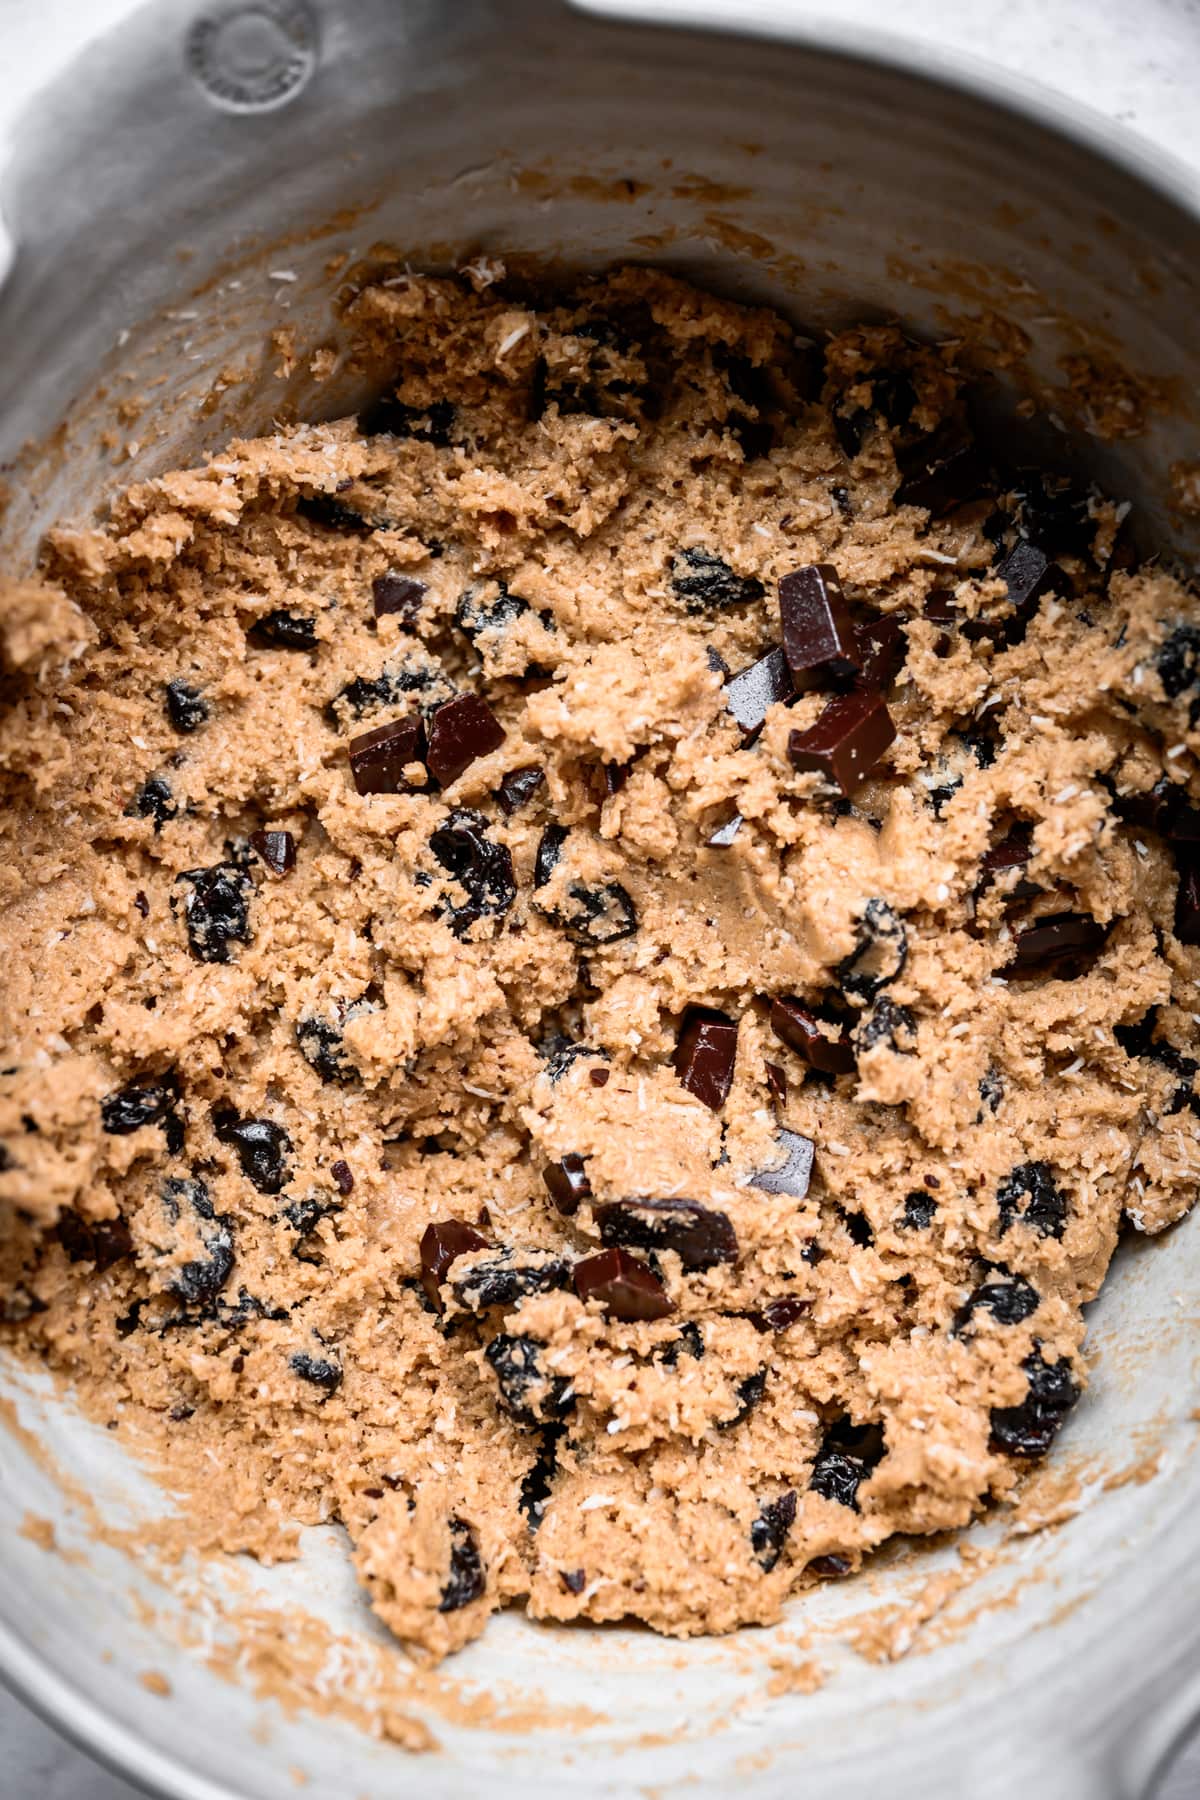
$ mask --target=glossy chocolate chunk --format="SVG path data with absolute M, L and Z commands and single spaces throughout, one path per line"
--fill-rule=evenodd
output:
M 375 578 L 372 583 L 372 595 L 375 618 L 398 614 L 403 623 L 412 623 L 418 615 L 423 600 L 428 590 L 426 584 L 412 577 L 396 572 L 389 572 Z
M 855 1511 L 859 1510 L 857 1495 L 862 1482 L 882 1460 L 886 1447 L 882 1431 L 878 1424 L 855 1425 L 847 1416 L 838 1421 L 828 1429 L 814 1463 L 810 1483 L 812 1490 Z
M 456 935 L 462 936 L 476 920 L 487 915 L 504 916 L 517 894 L 511 854 L 507 847 L 487 836 L 485 818 L 473 809 L 457 808 L 430 837 L 430 847 L 438 861 L 464 890 L 466 898 L 462 904 L 447 906 L 446 911 Z
M 613 1247 L 577 1262 L 573 1271 L 575 1287 L 581 1301 L 598 1300 L 610 1317 L 623 1322 L 651 1321 L 667 1317 L 674 1309 L 662 1283 L 646 1264 L 620 1248 Z
M 1174 917 L 1174 932 L 1180 943 L 1190 946 L 1200 945 L 1200 859 L 1189 856 L 1179 858 L 1179 878 Z
M 1185 790 L 1163 777 L 1149 790 L 1127 794 L 1114 793 L 1112 811 L 1125 823 L 1157 832 L 1172 843 L 1190 846 L 1200 845 L 1200 810 L 1188 804 Z
M 433 711 L 428 728 L 428 748 L 426 761 L 431 774 L 443 786 L 450 784 L 474 761 L 493 752 L 504 742 L 505 733 L 488 703 L 477 695 L 466 693 L 446 702 Z
M 1070 913 L 1062 913 L 1041 919 L 1017 935 L 1013 958 L 1000 972 L 1008 977 L 1025 978 L 1035 974 L 1043 974 L 1053 978 L 1068 978 L 1084 971 L 1105 945 L 1108 929 L 1089 916 Z
M 777 1106 L 785 1105 L 788 1095 L 788 1085 L 785 1071 L 777 1064 L 766 1062 L 763 1067 L 768 1090 Z
M 856 1059 L 848 1036 L 844 1031 L 831 1038 L 822 1028 L 822 1023 L 817 1016 L 796 1000 L 776 997 L 770 1004 L 769 1023 L 776 1037 L 799 1055 L 814 1069 L 824 1074 L 839 1075 L 853 1072 Z
M 997 1195 L 999 1216 L 998 1235 L 1004 1235 L 1014 1223 L 1024 1223 L 1043 1238 L 1061 1239 L 1064 1233 L 1068 1211 L 1067 1197 L 1054 1179 L 1053 1171 L 1048 1163 L 1038 1160 L 1020 1164 L 999 1184 Z
M 777 1332 L 786 1330 L 799 1321 L 810 1309 L 810 1303 L 806 1300 L 791 1296 L 782 1296 L 766 1303 L 752 1318 L 754 1323 L 762 1329 Z
M 820 670 L 838 678 L 860 673 L 860 640 L 843 594 L 836 569 L 830 564 L 809 564 L 780 578 L 779 599 L 784 654 L 794 679 Z
M 987 851 L 980 861 L 980 878 L 977 888 L 979 893 L 992 882 L 1012 870 L 1024 867 L 1033 855 L 1032 830 L 1029 825 L 1017 825 Z M 1020 880 L 1006 890 L 1012 899 L 1030 898 L 1040 891 L 1036 883 Z
M 424 760 L 425 735 L 423 722 L 419 715 L 410 715 L 351 738 L 348 748 L 352 779 L 359 795 L 404 793 L 414 791 L 403 773 L 409 765 Z
M 448 1522 L 450 1541 L 450 1556 L 448 1578 L 441 1592 L 438 1607 L 440 1614 L 460 1610 L 481 1596 L 486 1591 L 486 1574 L 475 1536 L 469 1524 L 453 1515 Z
M 445 1309 L 440 1290 L 442 1279 L 456 1258 L 488 1247 L 488 1242 L 478 1231 L 461 1221 L 453 1219 L 429 1224 L 420 1239 L 421 1283 L 431 1304 L 439 1314 Z
M 571 1264 L 569 1260 L 550 1251 L 505 1247 L 483 1260 L 474 1262 L 462 1275 L 451 1277 L 451 1289 L 459 1303 L 475 1311 L 496 1307 L 513 1307 L 524 1297 L 565 1288 L 571 1280 Z
M 786 1155 L 781 1166 L 756 1173 L 750 1177 L 752 1186 L 766 1193 L 787 1195 L 801 1200 L 807 1195 L 811 1180 L 815 1149 L 812 1140 L 786 1128 L 780 1129 L 776 1142 Z
M 1022 538 L 996 567 L 995 574 L 1006 583 L 1009 600 L 1019 612 L 1032 608 L 1049 588 L 1051 566 L 1049 560 L 1036 544 Z
M 249 841 L 251 846 L 270 872 L 277 877 L 284 877 L 294 868 L 296 859 L 296 845 L 292 833 L 282 830 L 259 830 L 251 833 Z
M 905 629 L 908 619 L 904 613 L 880 614 L 857 626 L 857 657 L 860 668 L 860 685 L 870 688 L 885 688 L 895 679 L 904 663 L 907 652 Z
M 855 925 L 856 943 L 854 950 L 837 966 L 836 972 L 843 993 L 857 1004 L 870 1004 L 881 990 L 899 977 L 907 962 L 907 935 L 904 925 L 890 905 L 879 896 L 868 898 Z
M 684 1198 L 650 1199 L 632 1198 L 607 1203 L 594 1210 L 603 1244 L 677 1253 L 684 1269 L 691 1271 L 737 1262 L 738 1243 L 734 1227 L 725 1213 Z
M 1079 1398 L 1080 1390 L 1065 1359 L 1050 1365 L 1042 1358 L 1038 1345 L 1021 1365 L 1029 1380 L 1026 1399 L 1017 1406 L 991 1410 L 991 1447 L 994 1451 L 1029 1459 L 1043 1457 L 1051 1446 L 1069 1411 Z
M 165 690 L 165 706 L 168 719 L 173 728 L 181 734 L 191 734 L 207 721 L 210 715 L 210 705 L 197 688 L 180 677 L 168 683 Z
M 760 1503 L 758 1516 L 752 1524 L 750 1538 L 752 1550 L 764 1572 L 770 1572 L 780 1559 L 797 1512 L 797 1495 L 789 1489 L 776 1499 Z
M 250 630 L 253 639 L 266 647 L 306 651 L 315 649 L 317 645 L 316 622 L 314 617 L 300 614 L 284 609 L 273 609 L 257 620 Z
M 691 547 L 676 556 L 672 564 L 671 584 L 677 595 L 684 600 L 687 613 L 696 614 L 751 602 L 763 598 L 763 583 L 755 577 L 741 577 L 721 558 L 701 547 Z
M 806 1566 L 808 1570 L 822 1578 L 836 1579 L 844 1576 L 851 1571 L 852 1564 L 849 1558 L 836 1554 L 827 1554 L 812 1559 Z
M 727 848 L 733 843 L 744 821 L 740 814 L 735 813 L 730 820 L 716 829 L 704 840 L 705 847 L 714 849 Z
M 230 1108 L 217 1108 L 213 1115 L 213 1127 L 218 1140 L 234 1149 L 242 1171 L 260 1194 L 275 1195 L 280 1193 L 290 1176 L 291 1140 L 286 1128 L 266 1118 L 244 1119 Z
M 920 506 L 936 517 L 981 494 L 989 484 L 989 472 L 986 461 L 971 438 L 952 424 L 914 446 L 897 460 L 902 478 L 894 496 L 895 504 Z
M 183 900 L 185 924 L 192 953 L 202 962 L 223 964 L 232 961 L 230 945 L 250 943 L 249 900 L 253 885 L 243 870 L 231 862 L 185 872 L 176 878 L 177 882 L 187 883 L 189 890 Z
M 788 739 L 788 756 L 799 771 L 815 771 L 848 797 L 876 764 L 896 736 L 895 726 L 880 693 L 876 689 L 862 688 L 832 699 L 812 727 L 805 731 L 793 730 Z
M 723 1012 L 702 1006 L 693 1006 L 686 1009 L 680 1028 L 673 1060 L 675 1071 L 682 1086 L 712 1110 L 719 1111 L 728 1095 L 732 1082 L 736 1057 L 738 1030 L 736 1022 Z
M 592 1189 L 583 1157 L 576 1152 L 566 1152 L 559 1161 L 548 1164 L 543 1171 L 543 1180 L 558 1211 L 565 1216 L 574 1216 L 581 1202 L 592 1197 Z M 608 1071 L 593 1071 L 604 1073 L 606 1080 Z
M 538 791 L 545 784 L 545 773 L 542 766 L 534 764 L 505 773 L 496 791 L 496 798 L 503 813 L 509 818 L 528 805 Z
M 791 700 L 794 696 L 794 685 L 783 649 L 776 647 L 766 653 L 754 663 L 728 680 L 724 688 L 725 704 L 748 740 L 761 729 L 768 710 L 774 704 Z

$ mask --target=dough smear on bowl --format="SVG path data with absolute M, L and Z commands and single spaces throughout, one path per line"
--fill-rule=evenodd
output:
M 379 396 L 358 418 L 285 429 L 126 492 L 101 526 L 51 531 L 40 581 L 0 585 L 0 944 L 5 970 L 0 1109 L 1 1293 L 6 1344 L 53 1369 L 187 1495 L 199 1542 L 268 1557 L 295 1554 L 298 1524 L 341 1520 L 377 1612 L 407 1644 L 444 1655 L 513 1601 L 540 1618 L 636 1619 L 680 1636 L 773 1619 L 797 1586 L 849 1573 L 889 1535 L 962 1527 L 1049 1447 L 1084 1385 L 1082 1306 L 1097 1294 L 1123 1224 L 1156 1233 L 1187 1210 L 1199 1171 L 1193 1042 L 1200 1003 L 1200 612 L 1184 585 L 1123 541 L 1121 508 L 1063 479 L 1004 464 L 973 439 L 955 356 L 872 326 L 814 348 L 771 312 L 743 309 L 652 271 L 625 268 L 563 296 L 399 274 L 361 286 L 346 312 Z

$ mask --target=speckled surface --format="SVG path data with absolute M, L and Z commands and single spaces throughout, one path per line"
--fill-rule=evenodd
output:
M 1200 164 L 1200 114 L 1194 104 L 1194 73 L 1200 42 L 1200 0 L 1140 0 L 1135 10 L 1124 0 L 973 0 L 908 0 L 902 22 L 906 35 L 990 59 L 1028 79 L 1046 82 L 1138 129 L 1174 154 Z M 0 1800 L 134 1800 L 135 1789 L 98 1768 L 6 1696 L 0 1695 Z M 19 57 L 27 78 L 40 66 L 56 67 L 67 43 L 81 45 L 131 9 L 131 0 L 41 0 L 34 15 L 25 0 L 0 0 L 1 65 Z M 685 0 L 689 14 L 741 12 L 749 16 L 832 16 L 877 30 L 898 29 L 896 9 L 880 0 L 847 0 L 811 8 L 790 0 Z M 1180 1761 L 1160 1800 L 1200 1796 L 1200 1751 Z M 0 93 L 0 145 L 11 122 L 5 96 Z

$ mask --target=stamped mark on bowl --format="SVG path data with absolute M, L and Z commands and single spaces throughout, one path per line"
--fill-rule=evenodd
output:
M 288 103 L 305 87 L 318 62 L 318 32 L 313 13 L 299 0 L 266 0 L 262 3 L 241 4 L 207 12 L 192 24 L 186 40 L 186 59 L 191 72 L 211 102 L 224 110 L 243 113 L 269 111 Z

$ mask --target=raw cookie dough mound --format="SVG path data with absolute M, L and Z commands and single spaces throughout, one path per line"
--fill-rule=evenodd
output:
M 442 1656 L 515 1601 L 540 1618 L 637 1619 L 680 1636 L 773 1619 L 798 1586 L 849 1572 L 888 1535 L 961 1527 L 1047 1451 L 1084 1385 L 1082 1306 L 1098 1292 L 1123 1223 L 1156 1233 L 1186 1211 L 1199 1173 L 1194 1017 L 1200 1010 L 1200 609 L 1171 574 L 1135 564 L 1113 504 L 1062 479 L 1004 465 L 972 439 L 954 355 L 864 328 L 814 351 L 781 320 L 632 268 L 541 302 L 514 285 L 388 275 L 354 291 L 346 312 L 379 397 L 358 419 L 290 429 L 128 491 L 102 527 L 50 532 L 42 580 L 0 587 L 0 944 L 6 971 L 0 1097 L 0 1305 L 10 1345 L 49 1366 L 187 1493 L 198 1545 L 289 1557 L 301 1523 L 342 1520 L 378 1614 L 408 1644 Z

